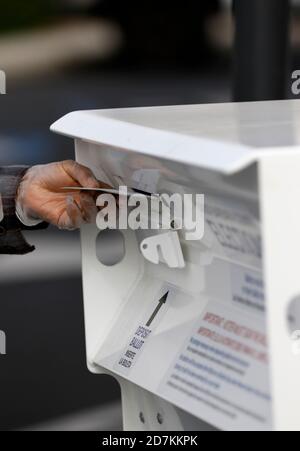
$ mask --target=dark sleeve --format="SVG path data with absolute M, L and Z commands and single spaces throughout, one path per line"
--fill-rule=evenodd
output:
M 35 248 L 27 243 L 22 233 L 23 230 L 28 230 L 45 228 L 45 224 L 35 227 L 29 229 L 22 224 L 18 219 L 15 213 L 15 200 L 17 191 L 19 184 L 28 168 L 24 166 L 12 166 L 10 167 L 0 167 L 0 193 L 2 200 L 4 218 L 0 224 L 0 254 L 6 254 L 23 255 L 32 252 Z

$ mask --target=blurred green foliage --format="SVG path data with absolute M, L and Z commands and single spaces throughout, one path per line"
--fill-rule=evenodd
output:
M 50 0 L 2 0 L 0 8 L 0 32 L 9 31 L 15 31 L 29 27 L 41 25 L 51 19 L 58 9 L 57 5 L 61 2 L 58 1 Z

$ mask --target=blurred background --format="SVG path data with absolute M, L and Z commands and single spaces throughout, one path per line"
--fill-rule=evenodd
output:
M 168 0 L 25 0 L 12 0 L 1 3 L 0 22 L 0 69 L 7 73 L 7 95 L 0 96 L 0 165 L 25 164 L 29 165 L 73 158 L 73 142 L 49 133 L 50 124 L 66 113 L 78 109 L 94 109 L 154 105 L 223 102 L 232 100 L 234 79 L 234 44 L 235 22 L 232 2 L 228 0 L 190 0 L 184 4 Z M 112 430 L 121 428 L 120 391 L 118 384 L 110 377 L 89 375 L 85 363 L 84 334 L 79 237 L 77 233 L 64 233 L 51 229 L 44 232 L 28 234 L 28 240 L 37 246 L 36 253 L 25 257 L 0 257 L 0 329 L 7 333 L 7 356 L 0 358 L 0 429 L 60 430 Z M 290 71 L 300 68 L 300 1 L 293 1 L 289 27 L 289 41 L 291 48 L 289 59 Z M 288 85 L 285 96 L 289 96 Z

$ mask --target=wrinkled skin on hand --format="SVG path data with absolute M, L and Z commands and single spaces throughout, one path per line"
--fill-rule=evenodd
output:
M 66 187 L 110 188 L 109 186 L 96 180 L 92 172 L 87 168 L 73 161 L 64 161 L 62 162 L 32 167 L 26 173 L 19 187 L 16 200 L 17 206 L 17 210 L 22 212 L 21 216 L 34 220 L 39 220 L 44 221 L 56 226 L 60 229 L 73 230 L 78 228 L 84 223 L 92 222 L 96 218 L 97 212 L 94 192 L 66 191 L 61 188 Z

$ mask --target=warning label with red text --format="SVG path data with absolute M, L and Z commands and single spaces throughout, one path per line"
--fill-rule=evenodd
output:
M 245 430 L 245 424 L 248 430 L 266 430 L 271 429 L 271 401 L 268 374 L 268 354 L 264 323 L 263 319 L 241 315 L 238 309 L 218 302 L 211 302 L 199 321 L 193 334 L 189 337 L 172 365 L 160 387 L 160 391 L 164 397 L 172 398 L 177 404 L 195 414 L 225 430 Z

